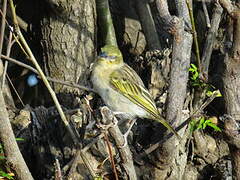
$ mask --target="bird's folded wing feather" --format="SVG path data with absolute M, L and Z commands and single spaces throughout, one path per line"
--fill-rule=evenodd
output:
M 114 89 L 124 96 L 137 105 L 141 107 L 154 117 L 158 118 L 159 114 L 154 102 L 149 93 L 144 86 L 143 82 L 133 69 L 126 65 L 123 66 L 123 67 L 118 70 L 114 71 L 110 76 L 110 84 L 112 87 Z
M 180 141 L 182 139 L 181 138 L 171 125 L 161 117 L 160 116 L 158 111 L 153 100 L 152 99 L 149 93 L 144 86 L 142 81 L 135 71 L 130 68 L 130 67 L 126 65 L 124 66 L 118 70 L 113 72 L 110 76 L 110 84 L 112 87 L 114 89 L 124 96 L 137 105 L 141 107 L 145 110 L 151 115 L 153 119 L 157 120 L 170 130 L 177 136 Z

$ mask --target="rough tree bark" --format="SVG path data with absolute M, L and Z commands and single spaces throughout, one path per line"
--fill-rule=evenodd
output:
M 233 175 L 234 179 L 240 179 L 240 138 L 239 129 L 240 113 L 239 115 L 240 109 L 240 101 L 239 103 L 240 97 L 240 59 L 239 54 L 235 54 L 234 52 L 234 56 L 229 55 L 232 53 L 227 52 L 225 57 L 224 60 L 225 69 L 223 78 L 224 88 L 224 96 L 226 108 L 226 112 L 227 116 L 225 120 L 225 131 L 232 159 L 233 171 Z M 235 40 L 239 42 L 240 38 L 236 39 Z M 234 28 L 240 28 L 240 26 L 238 26 Z
M 88 69 L 90 65 L 94 60 L 96 53 L 95 45 L 96 41 L 96 19 L 95 0 L 73 0 L 69 1 L 55 0 L 53 1 L 46 1 L 49 3 L 43 5 L 49 10 L 47 16 L 43 18 L 42 25 L 42 31 L 43 39 L 42 43 L 45 54 L 44 59 L 44 64 L 45 70 L 50 77 L 62 80 L 69 81 L 86 85 L 87 79 L 89 73 Z M 79 95 L 79 90 L 59 84 L 54 84 L 54 89 L 56 93 L 75 93 Z M 63 103 L 69 104 L 69 99 L 62 99 Z

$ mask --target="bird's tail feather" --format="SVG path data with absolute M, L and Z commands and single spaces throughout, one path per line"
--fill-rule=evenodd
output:
M 177 137 L 179 141 L 181 141 L 181 137 L 180 136 L 177 132 L 167 121 L 160 117 L 158 118 L 155 119 L 155 120 L 160 122 L 162 124 L 168 129 L 175 135 L 177 136 L 175 137 Z

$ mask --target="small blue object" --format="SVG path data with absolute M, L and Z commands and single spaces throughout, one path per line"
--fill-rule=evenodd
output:
M 28 76 L 27 82 L 30 87 L 31 87 L 35 86 L 38 82 L 38 80 L 35 74 L 31 74 L 33 75 Z
M 107 57 L 107 53 L 105 52 L 101 52 L 99 56 L 103 58 L 106 58 Z

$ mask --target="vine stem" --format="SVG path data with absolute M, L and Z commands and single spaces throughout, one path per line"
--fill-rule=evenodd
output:
M 202 74 L 202 70 L 200 58 L 199 43 L 198 45 L 197 34 L 195 25 L 195 21 L 194 19 L 192 6 L 190 5 L 190 1 L 188 0 L 186 0 L 187 7 L 189 12 L 190 19 L 192 27 L 193 38 L 195 47 L 197 61 L 197 65 L 199 73 Z

